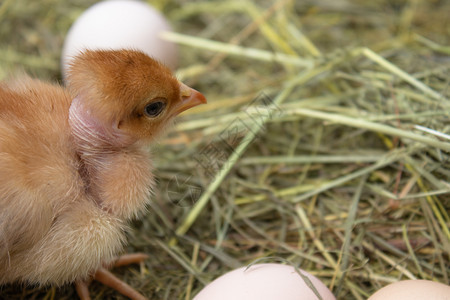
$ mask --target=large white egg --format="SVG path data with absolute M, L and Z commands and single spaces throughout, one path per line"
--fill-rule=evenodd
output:
M 388 285 L 382 288 L 373 294 L 368 300 L 426 300 L 430 299 L 435 300 L 450 300 L 450 286 L 440 283 L 432 281 L 426 280 L 406 280 L 402 281 L 399 281 Z
M 296 271 L 294 267 L 280 264 L 257 264 L 248 268 L 244 267 L 229 272 L 210 283 L 194 297 L 194 300 L 279 300 L 317 300 L 318 298 L 302 277 Z M 307 278 L 321 296 L 323 300 L 335 300 L 334 296 L 331 292 L 319 279 L 303 270 L 300 270 L 301 274 Z
M 164 17 L 156 10 L 147 4 L 140 1 L 130 0 L 111 0 L 97 3 L 84 12 L 71 27 L 68 33 L 63 47 L 62 56 L 62 73 L 65 78 L 69 61 L 82 50 L 87 49 L 131 49 L 140 50 L 152 57 L 162 62 L 173 70 L 177 67 L 177 50 L 176 45 L 160 38 L 160 33 L 164 31 L 170 31 L 171 27 Z

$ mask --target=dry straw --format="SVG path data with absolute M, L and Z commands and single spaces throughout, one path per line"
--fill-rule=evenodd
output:
M 449 283 L 450 225 L 450 69 L 448 19 L 449 1 L 411 1 L 391 3 L 387 1 L 215 1 L 193 2 L 173 0 L 151 2 L 173 22 L 175 32 L 163 34 L 163 38 L 179 44 L 181 65 L 176 76 L 206 94 L 209 103 L 187 114 L 177 122 L 168 137 L 154 147 L 158 186 L 149 214 L 133 224 L 128 251 L 145 251 L 153 257 L 139 267 L 114 270 L 122 278 L 152 299 L 190 299 L 210 281 L 229 270 L 261 260 L 283 261 L 314 274 L 330 287 L 338 299 L 364 299 L 386 284 L 405 279 L 424 279 Z M 0 78 L 21 69 L 43 78 L 59 79 L 59 55 L 64 35 L 73 20 L 94 1 L 82 0 L 75 5 L 62 1 L 44 0 L 37 4 L 8 0 L 0 3 Z M 73 299 L 74 291 L 72 287 L 34 289 L 11 286 L 2 289 L 0 297 L 14 298 Z M 115 299 L 115 292 L 93 283 L 91 292 L 94 299 Z

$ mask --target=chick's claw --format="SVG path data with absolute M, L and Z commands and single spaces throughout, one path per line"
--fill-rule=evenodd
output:
M 114 266 L 115 267 L 119 267 L 131 264 L 135 264 L 140 263 L 147 259 L 149 257 L 147 254 L 141 253 L 133 253 L 129 254 L 125 254 L 121 256 L 115 261 Z
M 142 295 L 133 288 L 126 283 L 121 280 L 107 270 L 103 268 L 96 271 L 93 279 L 98 281 L 105 285 L 114 289 L 123 295 L 133 300 L 149 300 Z

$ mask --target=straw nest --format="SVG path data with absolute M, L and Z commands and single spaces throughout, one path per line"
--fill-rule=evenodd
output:
M 152 257 L 139 266 L 114 269 L 117 275 L 153 299 L 190 299 L 210 281 L 230 270 L 256 261 L 289 263 L 321 278 L 339 299 L 364 299 L 383 286 L 402 279 L 427 279 L 449 284 L 450 233 L 449 229 L 450 185 L 450 27 L 448 15 L 450 2 L 417 0 L 375 1 L 350 0 L 292 1 L 201 1 L 162 0 L 152 2 L 172 23 L 176 33 L 166 34 L 165 38 L 179 44 L 181 65 L 176 76 L 207 95 L 209 102 L 180 118 L 169 135 L 154 147 L 158 184 L 150 212 L 134 223 L 127 252 L 144 251 Z M 42 79 L 60 80 L 59 59 L 64 36 L 71 24 L 93 1 L 24 1 L 3 0 L 0 4 L 0 78 L 20 68 Z M 1 289 L 0 297 L 11 299 L 74 299 L 74 287 L 42 288 L 8 286 Z M 117 299 L 114 291 L 94 283 L 91 287 L 92 299 Z

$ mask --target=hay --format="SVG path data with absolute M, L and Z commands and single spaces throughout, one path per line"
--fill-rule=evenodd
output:
M 190 299 L 210 281 L 229 270 L 263 259 L 276 262 L 285 261 L 317 276 L 330 287 L 338 299 L 364 299 L 384 285 L 403 279 L 425 279 L 449 283 L 450 230 L 450 183 L 450 75 L 448 1 L 268 1 L 249 2 L 229 1 L 160 1 L 152 3 L 167 15 L 178 33 L 165 34 L 165 38 L 180 44 L 181 64 L 176 76 L 206 94 L 209 103 L 188 113 L 178 121 L 169 135 L 155 147 L 158 187 L 150 213 L 135 223 L 127 251 L 144 251 L 153 257 L 140 266 L 119 268 L 114 272 L 152 299 Z M 59 57 L 64 35 L 72 22 L 92 1 L 80 0 L 73 4 L 55 0 L 41 1 L 37 4 L 6 0 L 0 4 L 0 78 L 21 68 L 41 78 L 60 80 Z M 61 289 L 6 287 L 0 292 L 0 297 L 11 299 L 71 299 L 76 295 L 69 285 Z M 115 292 L 94 283 L 91 290 L 93 299 L 115 299 Z

